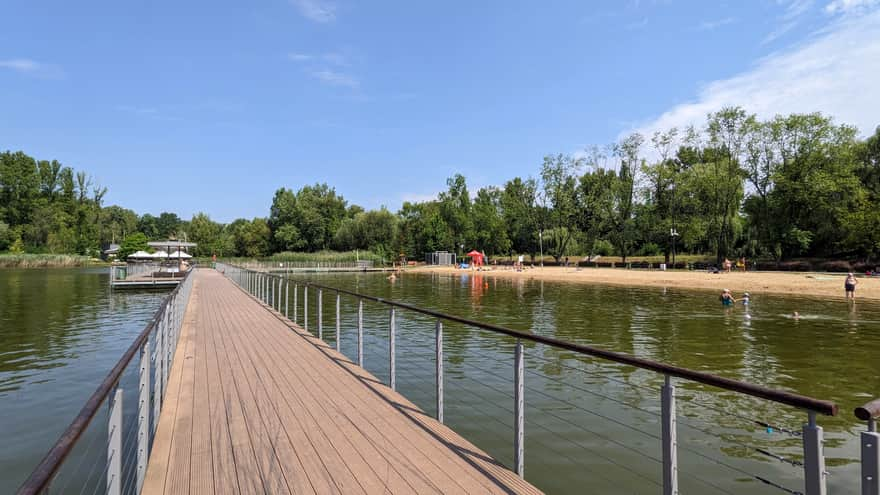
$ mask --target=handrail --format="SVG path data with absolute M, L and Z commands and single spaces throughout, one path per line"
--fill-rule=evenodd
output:
M 833 402 L 769 388 L 690 369 L 666 364 L 643 358 L 636 357 L 628 354 L 565 341 L 554 338 L 524 332 L 495 324 L 479 322 L 462 317 L 419 307 L 405 303 L 311 282 L 304 282 L 304 285 L 337 292 L 368 300 L 467 325 L 525 340 L 535 342 L 640 368 L 748 395 L 765 399 L 829 416 L 836 416 L 839 407 Z
M 854 409 L 854 415 L 861 420 L 866 421 L 880 418 L 880 398 L 879 398 Z
M 159 322 L 160 315 L 164 314 L 167 303 L 180 291 L 184 284 L 195 268 L 193 267 L 187 273 L 173 291 L 164 297 L 161 302 L 159 308 L 145 327 L 90 397 L 78 414 L 17 492 L 20 495 L 37 495 L 45 490 L 80 437 L 89 425 L 103 403 L 111 393 L 114 387 L 119 381 L 124 371 Z

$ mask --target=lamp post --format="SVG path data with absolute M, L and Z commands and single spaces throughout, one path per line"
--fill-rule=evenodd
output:
M 542 230 L 539 230 L 539 236 L 540 256 L 540 265 L 543 269 L 543 249 L 542 234 Z
M 672 239 L 672 268 L 674 269 L 675 265 L 676 245 L 676 238 L 679 234 L 675 228 L 674 227 L 670 229 L 670 235 Z

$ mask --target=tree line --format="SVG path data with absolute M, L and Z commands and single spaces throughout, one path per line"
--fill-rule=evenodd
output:
M 349 203 L 326 183 L 276 191 L 267 216 L 219 224 L 202 212 L 185 221 L 173 213 L 139 215 L 119 206 L 102 206 L 107 189 L 94 184 L 88 175 L 52 161 L 38 161 L 20 152 L 0 153 L 0 250 L 64 253 L 96 254 L 101 246 L 138 233 L 149 239 L 179 238 L 199 243 L 195 255 L 263 257 L 284 251 L 370 250 L 391 260 L 401 254 L 418 260 L 425 252 L 479 249 L 491 255 L 546 253 L 558 259 L 570 255 L 667 256 L 674 250 L 722 257 L 745 256 L 780 260 L 798 257 L 872 259 L 880 253 L 880 127 L 868 139 L 859 139 L 858 130 L 819 113 L 786 115 L 762 120 L 736 106 L 709 114 L 704 126 L 665 130 L 647 137 L 634 133 L 606 146 L 593 146 L 579 153 L 546 155 L 536 177 L 515 177 L 500 185 L 483 187 L 472 194 L 460 173 L 448 178 L 445 190 L 431 201 L 405 202 L 396 214 L 384 208 L 369 211 Z

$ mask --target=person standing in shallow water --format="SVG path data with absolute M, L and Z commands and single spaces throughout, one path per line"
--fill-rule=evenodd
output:
M 845 287 L 846 299 L 854 301 L 854 294 L 855 288 L 858 282 L 854 276 L 853 272 L 849 272 L 847 277 L 845 281 Z
M 725 306 L 731 306 L 736 303 L 736 299 L 732 295 L 729 289 L 724 289 L 719 298 L 721 302 Z

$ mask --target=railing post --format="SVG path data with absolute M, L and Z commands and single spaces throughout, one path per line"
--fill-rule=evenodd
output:
M 150 423 L 150 351 L 149 340 L 148 338 L 141 348 L 139 383 L 138 424 L 137 449 L 137 483 L 135 489 L 135 493 L 140 493 L 143 483 L 149 457 Z
M 359 298 L 358 303 L 358 311 L 357 334 L 357 353 L 358 365 L 363 368 L 363 300 Z
M 862 495 L 880 495 L 880 463 L 880 455 L 878 455 L 878 448 L 880 448 L 880 435 L 876 431 L 876 420 L 871 417 L 868 421 L 868 431 L 860 433 L 861 449 L 861 479 Z
M 336 294 L 336 351 L 339 352 L 341 351 L 341 347 L 340 336 L 341 332 L 340 311 L 340 295 L 338 291 Z
M 524 477 L 524 414 L 525 410 L 524 405 L 524 350 L 522 341 L 518 339 L 515 348 L 515 365 L 514 370 L 515 392 L 515 422 L 514 455 L 515 472 L 522 478 Z
M 294 314 L 293 321 L 294 323 L 298 323 L 298 284 L 294 285 L 293 308 L 293 316 Z
M 396 390 L 396 377 L 395 360 L 396 356 L 395 345 L 395 334 L 396 326 L 395 309 L 393 306 L 390 310 L 389 325 L 389 382 L 391 390 Z
M 122 418 L 123 406 L 122 402 L 123 396 L 123 390 L 117 387 L 109 405 L 110 408 L 108 430 L 107 464 L 106 483 L 106 493 L 109 495 L 119 495 L 121 492 L 121 471 L 122 439 L 123 431 Z
M 154 398 L 161 408 L 161 401 L 164 395 L 165 362 L 165 351 L 166 331 L 164 321 L 164 313 L 159 321 L 157 333 L 157 347 L 155 352 L 157 361 L 157 376 L 156 380 L 158 387 L 158 397 Z M 156 414 L 154 419 L 157 424 L 158 422 L 158 414 Z
M 317 315 L 318 337 L 321 340 L 323 340 L 323 316 L 322 293 L 322 289 L 319 287 L 317 297 Z
M 808 414 L 808 423 L 804 425 L 803 430 L 804 463 L 805 483 L 805 495 L 826 495 L 826 484 L 825 463 L 823 449 L 823 429 L 816 424 L 816 413 L 811 410 Z
M 289 319 L 289 279 L 285 284 L 285 317 Z
M 161 321 L 156 332 L 154 357 L 155 355 L 154 364 L 153 399 L 153 416 L 152 429 L 154 433 L 160 416 L 162 395 L 161 393 L 162 387 L 162 350 Z
M 304 330 L 308 332 L 308 283 L 304 287 Z
M 442 424 L 444 420 L 443 389 L 444 382 L 443 359 L 443 323 L 438 319 L 435 324 L 436 374 L 435 372 L 436 388 L 436 398 L 437 420 Z
M 677 461 L 677 441 L 676 418 L 675 388 L 669 375 L 665 375 L 665 379 L 661 391 L 661 431 L 663 474 L 663 495 L 678 495 Z
M 168 384 L 168 378 L 172 363 L 171 356 L 171 350 L 172 330 L 169 323 L 169 315 L 170 307 L 166 305 L 163 317 L 164 323 L 164 334 L 163 339 L 164 347 L 162 351 L 164 355 L 163 378 L 163 387 L 162 391 L 163 397 Z

